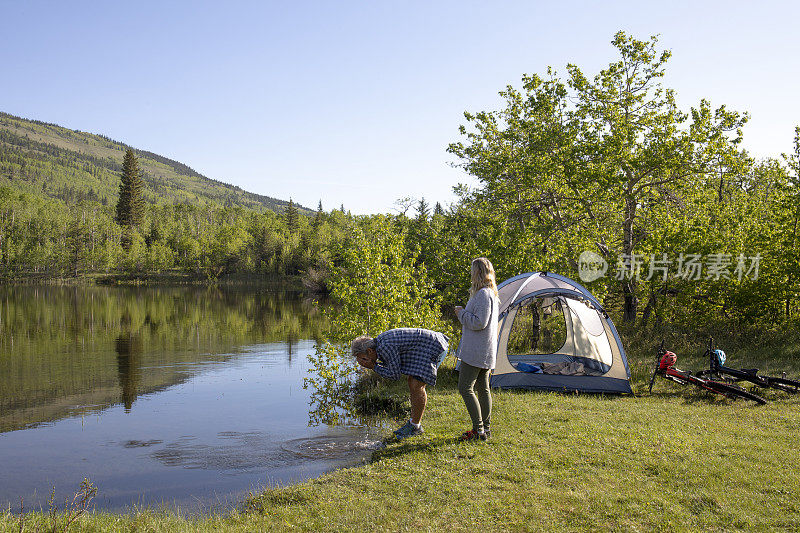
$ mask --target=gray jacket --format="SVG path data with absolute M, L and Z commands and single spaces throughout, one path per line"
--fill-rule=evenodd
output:
M 498 325 L 499 303 L 490 288 L 483 288 L 471 297 L 466 306 L 457 316 L 462 325 L 462 335 L 459 347 L 458 357 L 464 362 L 474 367 L 491 369 L 495 367 L 496 360 Z

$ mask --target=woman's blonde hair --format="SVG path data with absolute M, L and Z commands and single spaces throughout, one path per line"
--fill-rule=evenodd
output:
M 495 272 L 492 264 L 488 258 L 482 257 L 473 260 L 471 267 L 471 280 L 470 297 L 483 288 L 488 287 L 495 296 L 499 298 L 496 282 Z

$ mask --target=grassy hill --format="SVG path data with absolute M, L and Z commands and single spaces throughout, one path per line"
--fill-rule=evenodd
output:
M 61 200 L 69 204 L 85 200 L 97 201 L 105 205 L 114 205 L 117 199 L 124 152 L 130 147 L 101 135 L 72 130 L 52 124 L 22 118 L 0 112 L 0 187 L 7 186 L 25 192 Z M 207 178 L 186 165 L 154 153 L 134 148 L 146 185 L 145 196 L 147 201 L 153 203 L 236 206 L 260 210 L 282 211 L 289 202 L 245 191 L 238 187 Z

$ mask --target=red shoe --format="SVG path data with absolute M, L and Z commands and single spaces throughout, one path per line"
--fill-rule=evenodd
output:
M 465 441 L 480 440 L 484 441 L 488 438 L 485 433 L 478 433 L 474 430 L 470 430 L 462 434 L 459 438 L 460 441 Z

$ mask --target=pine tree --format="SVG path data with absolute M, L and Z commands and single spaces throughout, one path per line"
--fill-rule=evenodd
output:
M 128 149 L 125 154 L 123 162 L 123 168 L 121 180 L 119 198 L 116 208 L 116 220 L 120 225 L 127 226 L 137 226 L 141 224 L 144 214 L 144 200 L 142 195 L 143 183 L 137 160 L 132 149 Z
M 435 205 L 434 211 L 434 215 L 444 215 L 444 211 L 440 203 L 440 202 L 437 201 Z
M 319 202 L 318 208 L 312 223 L 312 228 L 316 231 L 322 223 L 323 215 L 324 212 L 321 200 Z
M 288 230 L 292 235 L 296 232 L 298 225 L 298 211 L 291 197 L 289 203 L 285 209 L 284 214 L 285 222 Z
M 429 205 L 423 196 L 419 201 L 417 207 L 417 218 L 418 222 L 427 222 L 430 212 Z

